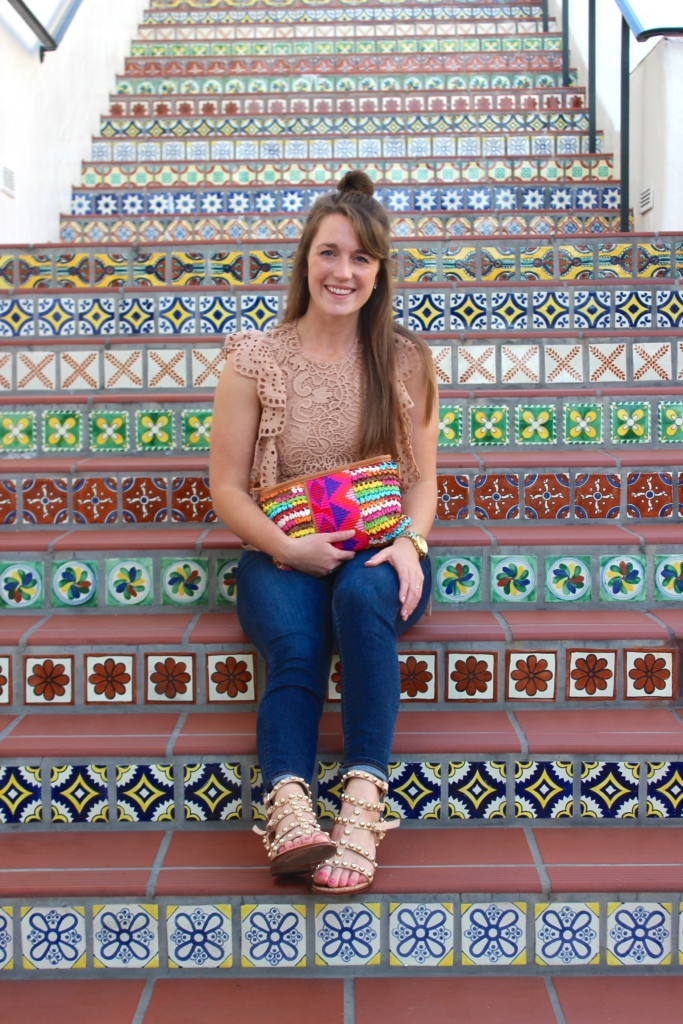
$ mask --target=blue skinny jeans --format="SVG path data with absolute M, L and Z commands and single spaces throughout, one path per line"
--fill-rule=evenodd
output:
M 366 569 L 364 564 L 375 552 L 366 549 L 328 576 L 314 577 L 298 571 L 279 570 L 268 555 L 251 550 L 242 554 L 237 571 L 237 611 L 243 630 L 268 663 L 268 677 L 265 693 L 260 703 L 257 725 L 257 748 L 266 792 L 283 776 L 293 774 L 310 782 L 315 774 L 319 724 L 323 710 L 335 639 L 343 673 L 341 709 L 344 744 L 344 771 L 359 767 L 386 779 L 394 728 L 400 700 L 400 679 L 396 638 L 422 618 L 431 592 L 431 566 L 428 558 L 421 562 L 425 581 L 418 605 L 406 622 L 400 618 L 398 573 L 387 563 Z

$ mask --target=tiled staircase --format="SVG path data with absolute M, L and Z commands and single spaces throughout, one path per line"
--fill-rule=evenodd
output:
M 0 601 L 0 963 L 6 1024 L 29 1024 L 48 1013 L 55 1024 L 297 1021 L 576 1024 L 680 1021 L 683 865 L 683 724 L 676 686 L 683 618 L 683 236 L 617 235 L 620 195 L 609 154 L 589 154 L 584 88 L 561 86 L 561 38 L 543 31 L 540 3 L 475 2 L 233 5 L 219 0 L 155 0 L 132 48 L 56 246 L 0 250 Z M 242 633 L 234 611 L 238 540 L 214 520 L 206 475 L 212 400 L 225 332 L 273 324 L 281 313 L 293 251 L 308 208 L 350 165 L 368 168 L 394 221 L 398 316 L 430 340 L 441 387 L 438 518 L 430 537 L 435 569 L 434 609 L 401 643 L 402 700 L 391 768 L 390 815 L 404 820 L 382 847 L 377 883 L 365 899 L 313 898 L 304 883 L 274 884 L 250 825 L 264 816 L 253 729 L 267 668 Z M 330 822 L 338 806 L 340 665 L 334 658 L 321 734 L 317 807 Z

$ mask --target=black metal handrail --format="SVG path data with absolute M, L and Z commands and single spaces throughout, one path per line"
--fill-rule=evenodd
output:
M 46 52 L 56 50 L 82 1 L 83 0 L 73 0 L 52 33 L 48 30 L 30 9 L 22 0 L 7 0 L 10 4 L 29 27 L 40 42 L 40 57 L 41 63 Z

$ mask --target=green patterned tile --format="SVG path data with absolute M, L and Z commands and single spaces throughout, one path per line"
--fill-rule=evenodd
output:
M 95 411 L 90 413 L 90 445 L 92 451 L 128 451 L 130 446 L 129 437 L 129 415 L 127 411 Z
M 600 600 L 608 602 L 643 601 L 646 596 L 646 571 L 644 558 L 637 555 L 605 555 L 600 557 Z
M 597 444 L 602 443 L 603 424 L 603 413 L 601 404 L 581 404 L 568 403 L 563 406 L 563 441 L 567 444 Z
M 679 602 L 683 601 L 683 553 L 669 554 L 655 555 L 654 561 L 655 575 L 655 599 L 661 601 L 674 601 Z
M 545 556 L 545 598 L 547 602 L 554 602 L 568 603 L 587 601 L 591 599 L 591 583 L 590 558 L 585 558 Z
M 509 431 L 508 410 L 506 406 L 494 407 L 482 406 L 470 408 L 470 437 L 472 445 L 505 445 L 509 443 Z
M 159 450 L 169 450 L 175 448 L 175 426 L 174 415 L 171 410 L 137 410 L 136 415 L 136 440 L 137 448 L 144 451 Z
M 92 605 L 97 603 L 97 581 L 98 575 L 96 563 L 89 561 L 72 561 L 52 562 L 52 586 L 53 604 L 59 605 L 74 606 Z
M 439 423 L 438 446 L 442 448 L 456 447 L 460 445 L 462 441 L 462 407 L 459 405 L 446 405 L 440 404 L 439 409 Z
M 35 415 L 32 411 L 23 411 L 21 412 L 0 414 L 0 451 L 5 452 L 32 451 L 36 450 Z
M 234 607 L 237 599 L 237 592 L 236 573 L 239 559 L 232 559 L 219 562 L 216 568 L 216 599 L 218 604 L 226 604 Z
M 508 557 L 492 556 L 490 562 L 491 584 L 491 601 L 496 602 L 510 603 L 531 602 L 536 600 L 537 585 L 536 556 L 514 556 Z
M 481 601 L 482 557 L 471 557 L 448 556 L 435 558 L 434 589 L 434 601 L 450 604 L 475 603 Z
M 556 433 L 555 410 L 554 405 L 520 405 L 515 408 L 515 434 L 517 443 L 521 445 L 548 445 L 555 444 L 557 439 Z
M 73 410 L 60 410 L 46 410 L 42 415 L 43 439 L 43 451 L 81 450 L 83 441 L 82 434 L 82 416 L 80 412 Z
M 640 401 L 636 402 L 611 402 L 611 442 L 616 444 L 627 443 L 646 443 L 650 441 L 650 406 L 648 402 Z
M 659 440 L 664 443 L 683 442 L 683 403 L 669 402 L 659 402 Z
M 31 607 L 40 608 L 44 607 L 43 568 L 42 562 L 0 562 L 0 603 L 12 608 L 23 609 Z
M 153 564 L 151 558 L 133 558 L 122 560 L 114 558 L 105 560 L 106 595 L 106 606 L 119 606 L 127 607 L 141 605 L 151 605 L 154 599 L 153 590 Z
M 208 560 L 204 558 L 183 559 L 171 558 L 161 558 L 161 573 L 162 605 L 206 605 L 208 598 Z
M 187 409 L 182 411 L 182 448 L 186 451 L 209 449 L 213 413 L 211 409 L 193 410 Z

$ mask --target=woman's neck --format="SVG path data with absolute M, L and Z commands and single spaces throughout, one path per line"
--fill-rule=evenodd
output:
M 309 307 L 308 311 L 296 322 L 302 351 L 308 356 L 316 360 L 328 362 L 336 361 L 343 358 L 350 353 L 356 343 L 358 335 L 358 314 L 351 317 L 331 317 L 321 316 L 315 307 Z

